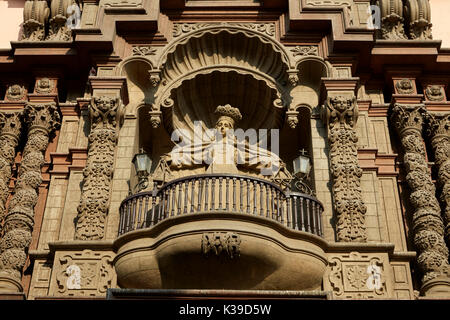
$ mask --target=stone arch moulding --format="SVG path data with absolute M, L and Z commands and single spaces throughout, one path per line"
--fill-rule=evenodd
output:
M 274 108 L 282 109 L 290 104 L 290 89 L 296 84 L 289 80 L 292 74 L 296 75 L 295 62 L 291 54 L 282 44 L 275 39 L 275 23 L 258 24 L 246 23 L 185 23 L 174 25 L 173 40 L 163 49 L 156 65 L 160 73 L 160 82 L 155 95 L 155 101 L 152 105 L 151 122 L 154 128 L 158 127 L 161 122 L 162 110 L 173 107 L 174 103 L 173 92 L 187 81 L 217 72 L 228 73 L 236 73 L 243 76 L 252 76 L 256 82 L 263 81 L 267 87 L 277 92 L 272 102 Z

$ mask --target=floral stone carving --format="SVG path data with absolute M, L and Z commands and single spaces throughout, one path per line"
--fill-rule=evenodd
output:
M 404 29 L 403 6 L 402 0 L 380 0 L 379 3 L 381 11 L 381 34 L 383 39 L 390 40 L 406 40 L 407 38 Z
M 449 272 L 448 255 L 448 250 L 444 241 L 444 226 L 441 217 L 439 204 L 435 194 L 435 187 L 430 176 L 426 159 L 426 153 L 422 138 L 423 115 L 422 115 L 423 109 L 421 105 L 417 106 L 412 106 L 395 104 L 393 108 L 392 121 L 399 135 L 404 153 L 403 160 L 407 175 L 406 180 L 410 189 L 410 194 L 409 198 L 414 210 L 412 217 L 412 224 L 414 235 L 414 243 L 418 251 L 417 262 L 423 274 L 423 283 Z
M 293 56 L 318 56 L 318 46 L 312 45 L 307 45 L 303 46 L 297 46 L 290 50 L 293 54 Z
M 120 103 L 119 98 L 103 97 L 93 97 L 89 108 L 91 123 L 91 132 L 88 137 L 89 143 L 87 164 L 83 171 L 84 178 L 80 203 L 78 207 L 78 212 L 75 238 L 81 240 L 96 240 L 103 239 L 104 235 L 105 221 L 108 211 L 110 196 L 110 189 L 113 175 L 114 153 L 118 137 L 119 111 Z
M 105 296 L 107 289 L 112 287 L 115 282 L 115 275 L 113 267 L 113 254 L 106 252 L 96 252 L 89 250 L 85 250 L 81 252 L 65 253 L 55 259 L 56 278 L 52 281 L 56 282 L 56 287 L 51 294 L 58 296 Z
M 362 193 L 360 183 L 362 174 L 362 170 L 359 165 L 357 155 L 357 143 L 358 139 L 355 129 L 358 113 L 355 96 L 335 96 L 327 98 L 325 114 L 325 120 L 329 127 L 328 139 L 330 146 L 330 165 L 333 181 L 333 191 L 335 211 L 337 218 L 337 240 L 347 242 L 365 242 L 367 238 L 365 222 L 365 214 L 367 209 L 362 199 Z
M 209 27 L 218 26 L 235 27 L 239 27 L 263 33 L 269 36 L 274 37 L 276 28 L 274 23 L 245 23 L 223 22 L 217 23 L 175 23 L 173 29 L 173 37 L 175 38 L 187 33 L 197 30 Z
M 240 256 L 240 246 L 241 240 L 239 235 L 231 232 L 226 233 L 220 232 L 215 232 L 211 233 L 203 233 L 201 242 L 202 252 L 207 257 L 211 252 L 217 256 L 224 252 L 232 259 Z
M 442 204 L 445 227 L 445 237 L 448 245 L 450 242 L 450 133 L 450 114 L 442 115 L 438 115 L 427 113 L 427 120 L 429 128 L 429 134 L 431 138 L 431 144 L 433 148 L 435 159 L 435 163 L 438 169 L 438 181 L 441 191 L 440 199 Z
M 0 242 L 0 274 L 10 278 L 20 283 L 21 279 L 22 271 L 26 261 L 28 248 L 31 242 L 31 236 L 34 224 L 34 208 L 38 199 L 38 189 L 42 181 L 41 168 L 44 163 L 44 153 L 47 148 L 51 134 L 60 126 L 60 117 L 55 103 L 30 103 L 26 105 L 24 112 L 24 119 L 28 129 L 26 146 L 24 148 L 23 155 L 13 196 L 10 202 L 9 209 L 4 222 L 3 236 Z
M 51 0 L 51 17 L 49 21 L 49 33 L 46 40 L 70 41 L 72 38 L 72 34 L 71 30 L 67 25 L 67 20 L 71 14 L 68 8 L 75 4 L 76 6 L 75 0 Z
M 34 41 L 40 41 L 44 40 L 45 36 L 45 29 L 47 22 L 47 20 L 50 14 L 50 9 L 48 8 L 47 1 L 41 0 L 26 0 L 24 7 L 23 15 L 24 19 L 22 38 L 21 40 Z

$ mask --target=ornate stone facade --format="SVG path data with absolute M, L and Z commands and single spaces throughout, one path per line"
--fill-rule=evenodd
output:
M 120 100 L 117 98 L 102 96 L 92 98 L 89 109 L 91 124 L 91 130 L 89 137 L 88 157 L 86 166 L 82 173 L 84 177 L 80 204 L 77 209 L 78 213 L 76 225 L 76 230 L 75 239 L 82 240 L 99 240 L 104 238 L 105 232 L 105 222 L 109 207 L 111 182 L 113 174 L 114 157 L 118 136 L 118 129 L 120 113 Z

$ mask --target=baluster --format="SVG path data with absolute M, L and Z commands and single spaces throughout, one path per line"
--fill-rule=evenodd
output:
M 119 226 L 118 235 L 119 237 L 122 233 L 123 223 L 124 216 L 123 211 L 123 204 L 122 204 L 119 209 Z
M 306 212 L 307 222 L 306 220 L 307 225 L 306 228 L 308 232 L 311 232 L 310 215 L 310 199 L 307 198 L 306 201 Z
M 274 221 L 275 219 L 275 198 L 274 193 L 275 195 L 275 191 L 271 186 L 271 196 L 272 208 L 271 206 L 272 212 L 271 217 Z
M 302 226 L 302 222 L 303 220 L 301 215 L 302 210 L 300 208 L 300 217 L 299 215 L 299 207 L 297 203 L 297 196 L 294 195 L 293 197 L 294 215 L 294 219 L 296 220 L 295 229 L 297 230 L 301 230 Z M 302 201 L 302 199 L 300 196 L 300 201 Z M 300 218 L 300 222 L 298 219 Z
M 299 205 L 300 211 L 300 226 L 299 230 L 305 231 L 304 208 L 303 201 L 303 197 L 301 196 L 299 197 L 300 203 L 300 207 Z
M 232 208 L 233 212 L 236 212 L 236 180 L 238 179 L 234 178 L 233 179 L 233 203 Z
M 246 179 L 247 196 L 247 213 L 250 213 L 250 180 L 248 179 Z
M 317 231 L 316 213 L 316 204 L 313 200 L 311 204 L 312 206 L 312 232 L 317 235 L 318 232 Z
M 279 221 L 280 221 L 281 210 L 280 209 L 280 195 L 279 191 L 276 191 L 277 208 L 277 215 L 276 220 Z
M 138 199 L 139 204 L 137 212 L 137 218 L 136 229 L 140 229 L 141 222 L 142 212 L 142 206 L 143 198 L 141 195 Z
M 206 178 L 205 183 L 205 199 L 204 210 L 207 211 L 208 211 L 208 192 L 209 178 Z
M 270 187 L 269 185 L 265 185 L 266 195 L 266 218 L 270 218 Z
M 198 184 L 198 190 L 199 188 L 198 197 L 198 207 L 197 211 L 201 212 L 201 204 L 202 194 L 203 184 L 203 180 L 204 179 L 200 178 Z
M 320 236 L 324 237 L 323 236 L 322 219 L 323 210 L 321 206 L 319 204 L 318 214 L 318 218 L 319 232 Z
M 166 195 L 167 189 L 163 189 L 162 192 L 162 201 L 160 203 L 160 208 L 158 216 L 155 222 L 159 222 L 162 216 L 165 215 L 165 211 L 167 210 L 166 201 L 167 203 L 167 197 Z
M 171 215 L 169 216 L 174 216 L 175 200 L 175 185 L 172 185 L 171 188 L 171 201 L 172 199 L 171 208 Z
M 286 212 L 287 226 L 288 228 L 291 227 L 290 212 L 290 202 L 291 198 L 289 194 L 287 194 L 285 199 L 286 203 Z
M 126 204 L 126 212 L 125 228 L 125 232 L 128 232 L 129 230 L 129 223 L 131 215 L 131 200 L 128 200 Z
M 240 213 L 243 213 L 244 212 L 243 205 L 243 189 L 244 179 L 242 178 L 240 178 Z
M 151 227 L 154 223 L 155 210 L 156 204 L 156 200 L 157 196 L 155 191 L 153 194 L 152 192 L 152 211 L 150 217 L 150 225 Z
M 139 199 L 140 203 L 138 215 L 138 220 L 137 229 L 139 229 L 143 228 L 144 223 L 147 221 L 148 212 L 148 208 L 149 196 L 147 193 L 144 197 L 140 197 Z M 142 202 L 144 202 L 143 209 L 142 206 Z M 142 216 L 142 220 L 141 218 Z
M 184 198 L 184 209 L 183 213 L 186 214 L 187 212 L 187 204 L 188 198 L 189 184 L 189 180 L 188 180 L 184 182 L 184 186 L 183 191 L 185 195 Z
M 221 177 L 219 177 L 219 182 L 218 180 L 219 186 L 219 200 L 218 209 L 221 210 L 222 210 L 222 182 L 223 178 Z
M 190 213 L 193 213 L 194 212 L 194 208 L 195 192 L 195 185 L 196 181 L 194 178 L 191 182 L 191 206 Z
M 182 183 L 178 183 L 177 185 L 178 191 L 177 208 L 177 215 L 180 215 L 181 213 L 181 208 L 182 192 Z
M 147 194 L 145 197 L 145 201 L 143 214 L 143 218 L 144 220 L 140 222 L 140 228 L 144 228 L 144 224 L 146 228 L 147 224 L 148 226 L 148 209 L 149 197 Z M 152 205 L 152 210 L 154 210 L 153 207 Z
M 226 211 L 229 211 L 229 177 L 226 177 Z
M 263 209 L 264 211 L 264 207 L 263 190 L 263 184 L 261 181 L 259 185 L 260 189 L 260 215 L 263 216 L 264 216 Z
M 284 210 L 283 205 L 282 196 L 281 192 L 278 192 L 279 206 L 279 212 L 281 220 L 280 222 L 284 225 L 284 221 L 283 208 Z
M 134 198 L 132 202 L 132 214 L 131 218 L 130 229 L 131 231 L 135 229 L 136 217 L 137 202 L 137 198 Z
M 253 203 L 253 214 L 256 215 L 257 215 L 257 182 L 255 181 L 253 181 L 253 198 L 254 196 Z
M 215 210 L 215 180 L 217 178 L 213 177 L 212 176 L 211 187 L 211 210 Z

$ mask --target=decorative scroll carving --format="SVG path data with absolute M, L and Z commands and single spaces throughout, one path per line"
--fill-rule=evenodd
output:
M 173 37 L 175 38 L 187 33 L 212 26 L 242 27 L 253 31 L 257 31 L 265 34 L 269 36 L 274 37 L 276 28 L 274 23 L 245 23 L 223 22 L 217 23 L 175 23 L 173 29 Z
M 423 118 L 422 114 L 423 110 L 421 106 L 411 106 L 395 104 L 393 108 L 392 121 L 399 135 L 404 152 L 403 160 L 407 175 L 406 180 L 410 188 L 410 201 L 414 210 L 412 216 L 412 220 L 414 236 L 414 242 L 419 254 L 417 260 L 419 266 L 423 273 L 423 283 L 449 272 L 448 255 L 448 250 L 444 241 L 444 228 L 440 213 L 440 207 L 435 195 L 435 187 L 428 172 L 428 166 L 425 158 L 426 153 L 421 134 L 422 132 Z
M 42 78 L 38 80 L 37 79 L 36 85 L 35 92 L 41 94 L 46 94 L 54 92 L 55 86 L 54 80 L 50 80 L 49 78 Z
M 436 85 L 431 85 L 426 88 L 425 93 L 427 100 L 432 101 L 442 101 L 445 99 L 444 90 L 442 86 Z
M 330 166 L 333 179 L 333 191 L 335 211 L 337 216 L 337 240 L 347 242 L 363 242 L 367 240 L 365 221 L 365 215 L 367 208 L 363 202 L 360 181 L 362 174 L 362 170 L 359 165 L 357 155 L 357 143 L 358 139 L 355 129 L 358 113 L 355 96 L 336 96 L 334 97 L 328 97 L 324 116 L 329 126 L 330 160 Z
M 49 21 L 49 33 L 46 40 L 70 41 L 72 37 L 72 33 L 70 28 L 66 24 L 67 20 L 70 15 L 68 12 L 68 8 L 74 4 L 75 4 L 74 0 L 51 0 L 51 17 Z
M 294 110 L 290 110 L 286 112 L 286 121 L 290 128 L 295 129 L 298 124 L 299 120 L 298 121 L 298 116 L 299 112 Z
M 89 107 L 91 123 L 91 132 L 88 137 L 89 141 L 87 164 L 83 171 L 84 178 L 80 203 L 78 207 L 78 212 L 75 238 L 81 240 L 96 240 L 103 239 L 104 235 L 105 221 L 108 210 L 110 198 L 110 189 L 113 173 L 114 157 L 114 153 L 118 137 L 119 109 L 119 98 L 103 97 L 93 97 Z
M 403 79 L 397 82 L 396 82 L 395 86 L 399 94 L 410 94 L 414 93 L 414 90 L 412 80 L 408 79 Z
M 316 7 L 336 7 L 349 6 L 351 5 L 351 1 L 349 0 L 306 0 L 306 4 L 307 6 Z
M 45 27 L 50 13 L 50 9 L 48 8 L 47 1 L 41 0 L 28 0 L 25 2 L 23 14 L 24 18 L 22 38 L 21 40 L 34 41 L 40 41 L 44 40 L 45 36 Z
M 9 183 L 11 176 L 11 168 L 14 162 L 15 154 L 15 149 L 18 143 L 22 126 L 21 121 L 21 112 L 10 112 L 12 113 L 1 112 L 0 115 L 0 231 L 6 210 L 6 202 L 9 195 Z
M 207 256 L 212 253 L 218 256 L 220 255 L 222 251 L 224 252 L 232 259 L 240 256 L 240 246 L 241 240 L 239 235 L 231 232 L 226 233 L 220 232 L 216 232 L 212 233 L 203 233 L 201 243 L 202 253 Z
M 403 7 L 402 0 L 379 0 L 379 4 L 381 9 L 381 34 L 383 39 L 390 40 L 403 40 L 407 39 L 404 29 Z
M 25 87 L 18 84 L 14 84 L 14 85 L 9 86 L 7 90 L 5 100 L 8 101 L 18 101 L 25 100 L 27 91 L 26 91 Z
M 345 299 L 353 299 L 386 298 L 388 294 L 386 287 L 386 281 L 384 273 L 384 263 L 380 258 L 363 254 L 356 252 L 351 252 L 350 254 L 339 257 L 332 257 L 329 262 L 331 269 L 328 278 L 332 290 L 336 298 Z
M 307 46 L 297 46 L 294 48 L 290 50 L 293 54 L 295 56 L 317 56 L 319 55 L 318 51 L 318 47 L 313 45 L 309 45 Z
M 106 7 L 119 8 L 127 8 L 132 7 L 130 8 L 142 7 L 142 0 L 107 0 L 103 3 Z
M 430 7 L 429 0 L 407 0 L 405 3 L 405 15 L 409 21 L 409 35 L 411 39 L 416 40 L 432 40 L 432 34 L 431 30 L 432 24 L 430 23 L 431 19 L 431 11 Z
M 142 56 L 155 55 L 157 51 L 157 49 L 149 46 L 134 46 L 132 50 L 132 55 L 135 56 Z
M 427 120 L 429 128 L 429 134 L 431 138 L 431 143 L 433 148 L 435 159 L 435 163 L 438 169 L 438 181 L 441 191 L 440 199 L 444 210 L 445 236 L 448 245 L 450 242 L 450 114 L 442 115 L 436 115 L 428 113 L 427 116 Z
M 58 258 L 54 268 L 56 271 L 56 280 L 57 289 L 53 294 L 56 296 L 104 296 L 108 288 L 112 287 L 114 281 L 113 258 L 112 254 L 101 252 L 94 252 L 90 250 L 85 250 L 82 252 L 77 252 L 65 254 Z
M 22 271 L 26 261 L 28 248 L 31 242 L 31 238 L 34 222 L 34 208 L 38 199 L 38 195 L 37 191 L 42 181 L 41 168 L 45 161 L 44 154 L 49 142 L 50 136 L 60 125 L 60 117 L 55 103 L 30 103 L 26 105 L 24 112 L 24 119 L 28 129 L 27 140 L 24 150 L 20 168 L 18 174 L 18 178 L 5 220 L 3 236 L 0 242 L 0 274 L 20 283 L 21 279 Z

